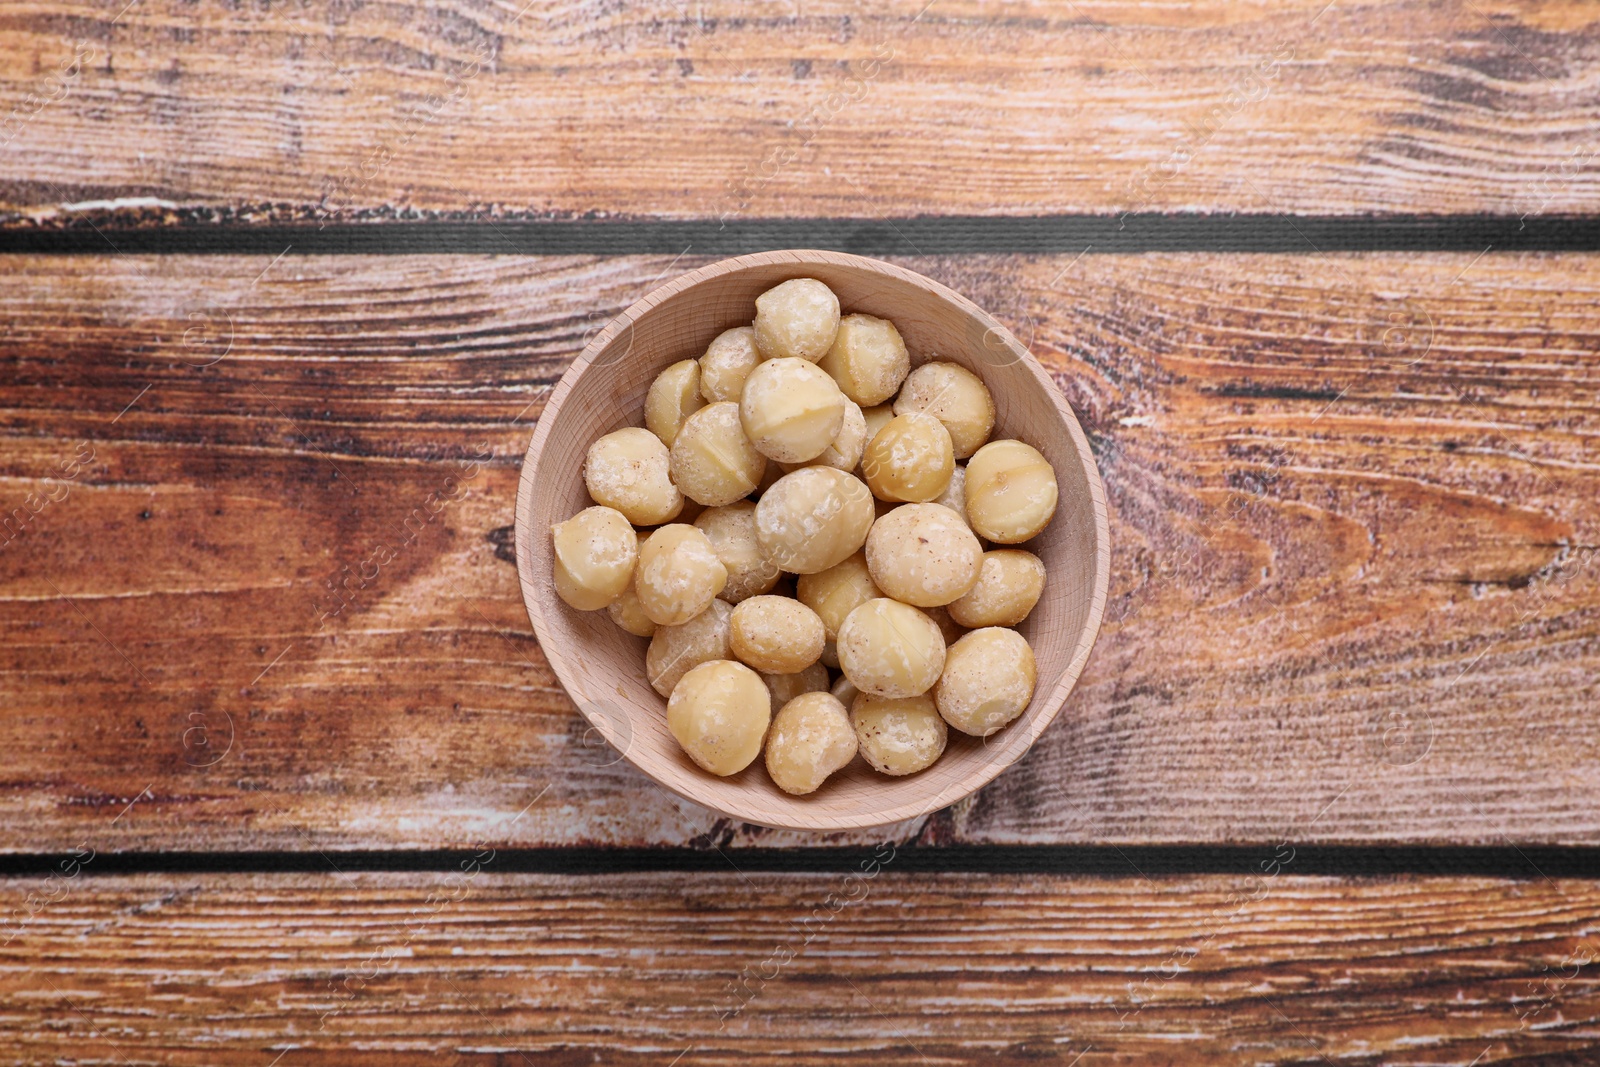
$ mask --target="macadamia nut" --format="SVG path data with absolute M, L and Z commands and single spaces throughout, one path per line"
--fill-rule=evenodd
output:
M 833 343 L 840 323 L 839 303 L 834 293 L 823 283 L 814 279 L 800 278 L 784 282 L 757 297 L 753 333 L 757 348 L 764 359 L 790 357 L 815 362 L 827 352 Z
M 646 428 L 670 448 L 683 424 L 693 412 L 700 409 L 704 403 L 700 395 L 699 364 L 694 360 L 683 360 L 670 366 L 659 374 L 647 392 L 644 411 Z
M 979 377 L 960 365 L 947 362 L 932 362 L 912 370 L 893 406 L 897 416 L 917 411 L 934 416 L 945 426 L 951 437 L 956 459 L 964 459 L 972 455 L 987 441 L 995 422 L 995 408 L 991 394 Z
M 644 612 L 636 592 L 631 584 L 605 608 L 614 623 L 627 632 L 642 637 L 651 637 L 658 627 Z
M 721 402 L 708 405 L 690 415 L 677 435 L 669 455 L 670 480 L 689 498 L 708 507 L 728 505 L 748 495 L 761 482 L 768 461 L 747 438 L 742 427 L 737 402 Z
M 732 604 L 737 604 L 751 596 L 770 591 L 781 577 L 781 570 L 762 556 L 756 536 L 755 502 L 740 500 L 726 506 L 707 509 L 693 524 L 705 533 L 713 549 L 728 571 L 728 579 L 719 597 Z
M 862 457 L 862 472 L 873 494 L 882 500 L 902 502 L 925 502 L 934 500 L 947 488 L 954 469 L 954 458 L 950 436 L 940 421 L 930 415 L 913 412 L 896 416 L 868 442 Z
M 988 736 L 1020 716 L 1031 701 L 1037 679 L 1034 655 L 1026 640 L 1015 631 L 995 626 L 972 631 L 949 647 L 943 672 L 933 692 L 939 713 L 951 727 L 973 736 Z
M 748 375 L 762 359 L 754 344 L 754 334 L 751 327 L 738 327 L 723 332 L 715 338 L 700 359 L 700 387 L 702 398 L 708 402 L 739 401 Z
M 678 682 L 688 671 L 705 662 L 730 659 L 730 621 L 732 608 L 723 601 L 714 601 L 706 610 L 682 625 L 657 627 L 646 653 L 646 677 L 654 689 L 664 697 L 669 696 Z
M 733 656 L 761 672 L 775 674 L 794 674 L 817 662 L 826 639 L 822 621 L 814 611 L 796 599 L 778 596 L 762 595 L 746 599 L 733 609 L 730 636 Z
M 885 597 L 869 601 L 853 610 L 841 626 L 835 643 L 842 671 L 864 693 L 886 697 L 906 697 L 924 693 L 936 682 L 944 665 L 945 643 L 937 623 L 916 608 Z
M 667 448 L 656 435 L 642 428 L 629 427 L 606 434 L 591 444 L 586 456 L 583 474 L 588 493 L 597 503 L 618 510 L 634 525 L 651 526 L 668 522 L 678 515 L 683 505 L 683 496 L 670 478 Z
M 797 598 L 816 613 L 823 622 L 827 639 L 835 641 L 840 626 L 852 610 L 866 602 L 884 595 L 872 580 L 864 552 L 856 552 L 836 565 L 818 572 L 801 575 L 797 581 Z
M 979 578 L 983 555 L 981 544 L 962 518 L 941 504 L 903 504 L 874 522 L 865 545 L 865 555 L 873 582 L 890 598 L 921 608 L 948 604 L 968 592 Z
M 965 490 L 967 517 L 974 532 L 987 540 L 1002 544 L 1014 544 L 1028 540 L 1043 530 L 1053 516 L 1057 504 L 1058 489 L 1054 471 L 1041 453 L 1031 446 L 1017 440 L 998 440 L 984 446 L 968 461 Z
M 920 771 L 935 763 L 946 747 L 948 730 L 931 697 L 922 695 L 900 698 L 885 698 L 861 692 L 853 701 L 850 714 L 861 754 L 872 767 L 881 773 L 898 776 Z
M 815 573 L 837 564 L 862 547 L 874 518 L 873 500 L 865 484 L 852 475 L 827 467 L 806 467 L 783 476 L 759 499 L 756 508 L 757 537 L 764 557 L 783 570 L 798 574 Z
M 968 592 L 948 605 L 950 616 L 961 625 L 971 628 L 1016 626 L 1029 615 L 1041 597 L 1046 577 L 1045 567 L 1039 557 L 1025 550 L 1006 549 L 984 552 L 978 580 Z
M 857 735 L 843 704 L 826 692 L 813 692 L 797 697 L 783 705 L 773 719 L 766 743 L 765 761 L 771 780 L 787 793 L 801 795 L 812 793 L 832 774 L 850 763 L 857 751 Z
M 596 610 L 607 607 L 621 595 L 632 579 L 638 555 L 637 540 L 632 527 L 622 513 L 609 507 L 592 506 L 551 528 L 554 551 L 554 586 L 561 599 L 576 610 Z
M 844 420 L 846 399 L 830 376 L 812 363 L 796 358 L 774 358 L 759 365 L 748 375 L 740 402 L 741 421 L 746 435 L 759 452 L 778 462 L 797 463 L 813 460 L 823 453 L 838 436 Z
M 892 322 L 864 314 L 851 314 L 841 318 L 833 344 L 817 364 L 833 377 L 846 397 L 860 405 L 869 406 L 880 404 L 893 397 L 909 372 L 909 356 L 903 340 Z
M 953 469 L 950 481 L 944 492 L 932 501 L 949 508 L 966 523 L 965 504 L 965 482 L 966 472 L 964 466 L 957 464 Z
M 794 698 L 804 693 L 815 692 L 827 692 L 829 688 L 828 670 L 820 663 L 815 663 L 801 671 L 787 674 L 775 674 L 765 673 L 761 675 L 772 697 L 773 707 L 780 708 Z
M 667 703 L 667 727 L 689 757 L 700 767 L 721 777 L 738 773 L 757 758 L 771 718 L 770 698 L 766 687 L 755 672 L 743 664 L 728 660 L 717 660 L 697 665 L 679 681 Z
M 644 613 L 659 626 L 678 625 L 688 621 L 705 610 L 723 589 L 727 578 L 727 570 L 700 529 L 686 524 L 672 524 L 662 527 L 649 536 L 639 548 L 639 557 L 634 576 L 634 586 Z
M 844 416 L 840 431 L 828 448 L 807 465 L 821 465 L 848 472 L 854 471 L 860 462 L 866 441 L 864 416 L 859 406 L 847 400 L 845 404 Z

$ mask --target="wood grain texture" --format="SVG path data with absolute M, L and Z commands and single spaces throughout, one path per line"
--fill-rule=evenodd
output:
M 1600 1048 L 1600 890 L 1593 883 L 1448 879 L 1351 881 L 1289 876 L 1144 880 L 895 875 L 891 851 L 873 876 L 661 875 L 587 879 L 497 875 L 489 868 L 455 875 L 93 877 L 0 885 L 7 915 L 35 906 L 0 949 L 0 1026 L 11 1062 L 343 1064 L 410 1062 L 581 1064 L 913 1063 L 1490 1065 L 1591 1063 Z
M 1175 211 L 1359 214 L 1381 212 L 1585 213 L 1600 207 L 1596 130 L 1600 27 L 1593 6 L 1572 0 L 1520 5 L 1485 0 L 1352 6 L 1312 0 L 1244 9 L 1226 3 L 1156 6 L 1120 0 L 1003 5 L 981 0 L 910 0 L 870 11 L 855 3 L 510 4 L 457 0 L 435 6 L 80 2 L 15 7 L 0 17 L 0 207 L 12 225 L 104 218 L 243 223 L 312 217 L 345 221 L 482 211 L 516 216 L 634 214 L 684 217 Z
M 747 829 L 666 797 L 588 736 L 532 640 L 509 547 L 517 467 L 546 392 L 590 332 L 691 258 L 293 257 L 15 258 L 1 295 L 0 513 L 25 522 L 0 550 L 0 666 L 8 713 L 0 718 L 0 845 L 9 850 L 419 847 L 468 844 L 789 842 L 814 839 Z M 1593 715 L 1600 644 L 1596 463 L 1600 261 L 1590 256 L 970 257 L 905 261 L 997 314 L 1052 370 L 1096 448 L 1112 512 L 1112 589 L 1103 635 L 1072 700 L 1027 758 L 968 803 L 897 832 L 927 841 L 1336 841 L 1593 843 L 1600 839 L 1600 726 Z

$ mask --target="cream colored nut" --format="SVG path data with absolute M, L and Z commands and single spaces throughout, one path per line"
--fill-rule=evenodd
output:
M 965 595 L 947 605 L 950 615 L 958 624 L 971 628 L 1016 626 L 1029 615 L 1041 597 L 1046 578 L 1045 566 L 1038 556 L 1024 550 L 1004 549 L 984 553 L 978 581 Z
M 933 692 L 939 713 L 948 724 L 961 732 L 981 737 L 992 734 L 1021 715 L 1031 701 L 1037 680 L 1035 657 L 1027 641 L 1016 631 L 998 627 L 990 627 L 971 631 L 949 648 L 943 672 Z
M 860 480 L 849 474 L 827 467 L 806 467 L 783 476 L 758 500 L 756 511 L 757 537 L 764 557 L 783 570 L 802 575 L 824 570 L 844 560 L 862 547 L 874 518 L 871 494 Z
M 966 473 L 964 465 L 956 464 L 946 490 L 932 501 L 949 508 L 959 516 L 966 523 L 965 504 L 965 485 Z
M 864 450 L 861 467 L 865 478 L 874 495 L 885 501 L 924 502 L 935 500 L 947 488 L 954 469 L 954 458 L 950 436 L 940 421 L 931 416 L 914 412 L 897 416 L 871 439 Z
M 852 610 L 866 602 L 884 595 L 872 580 L 864 552 L 856 552 L 846 559 L 823 571 L 801 575 L 797 581 L 797 598 L 816 613 L 822 620 L 828 641 L 836 639 L 839 627 Z
M 926 692 L 937 681 L 944 664 L 945 644 L 937 623 L 916 608 L 884 597 L 869 601 L 853 610 L 840 628 L 836 644 L 842 671 L 864 693 L 886 697 L 907 697 Z
M 1058 489 L 1054 471 L 1044 456 L 1031 446 L 1017 440 L 998 440 L 985 445 L 968 461 L 965 491 L 967 518 L 974 532 L 987 540 L 1002 544 L 1021 543 L 1040 533 L 1050 521 L 1057 505 Z
M 642 637 L 651 637 L 657 630 L 656 624 L 645 614 L 636 592 L 631 584 L 605 608 L 613 622 L 627 632 Z
M 763 595 L 746 599 L 734 608 L 731 619 L 730 641 L 734 657 L 763 673 L 790 674 L 806 669 L 817 662 L 826 639 L 822 621 L 814 611 L 797 600 L 786 597 Z
M 956 458 L 964 459 L 972 455 L 987 441 L 995 423 L 995 406 L 990 392 L 979 377 L 960 365 L 946 362 L 935 362 L 922 365 L 910 373 L 894 405 L 896 416 L 912 412 L 921 412 L 937 417 L 950 433 Z
M 701 408 L 687 419 L 674 442 L 668 458 L 671 479 L 687 497 L 707 507 L 723 506 L 747 496 L 761 481 L 767 469 L 767 460 L 746 437 L 741 424 L 738 403 L 720 402 Z
M 833 343 L 818 365 L 832 376 L 846 397 L 859 404 L 866 406 L 881 404 L 893 397 L 909 372 L 909 358 L 905 344 L 892 322 L 863 314 L 853 314 L 842 317 Z
M 755 516 L 756 504 L 748 500 L 739 500 L 729 505 L 707 509 L 693 524 L 705 533 L 728 572 L 728 580 L 720 595 L 723 600 L 735 605 L 751 596 L 770 591 L 780 579 L 781 571 L 762 556 L 756 536 Z
M 679 681 L 667 703 L 667 726 L 686 754 L 700 767 L 721 777 L 739 773 L 758 757 L 771 718 L 770 697 L 758 674 L 745 665 L 729 660 L 717 660 L 697 665 Z
M 884 698 L 861 692 L 853 700 L 850 716 L 861 754 L 872 767 L 881 773 L 898 776 L 918 772 L 932 765 L 944 751 L 948 737 L 948 730 L 931 697 L 924 695 L 901 698 Z
M 645 416 L 645 427 L 670 448 L 683 424 L 692 413 L 705 405 L 700 395 L 699 364 L 693 359 L 674 363 L 659 374 L 647 392 L 644 408 Z
M 825 284 L 814 279 L 798 278 L 784 282 L 757 297 L 753 331 L 755 343 L 763 359 L 790 357 L 815 362 L 827 352 L 834 341 L 840 322 L 839 304 L 836 296 Z
M 896 416 L 891 404 L 882 404 L 877 406 L 863 408 L 863 416 L 866 427 L 865 432 L 865 439 L 868 443 Z
M 789 701 L 804 693 L 829 691 L 829 671 L 820 663 L 815 663 L 801 671 L 787 674 L 765 673 L 761 675 L 771 694 L 773 707 L 781 708 Z
M 820 658 L 820 662 L 826 667 L 832 670 L 839 670 L 839 664 L 835 640 L 830 640 L 825 642 L 823 651 Z
M 715 601 L 707 609 L 682 625 L 657 627 L 646 653 L 646 677 L 654 689 L 664 697 L 670 696 L 677 683 L 688 671 L 705 662 L 731 659 L 729 634 L 732 608 L 723 601 Z
M 708 402 L 739 401 L 747 376 L 762 359 L 754 344 L 754 333 L 750 326 L 730 329 L 717 336 L 700 358 L 700 389 L 703 399 Z
M 795 698 L 783 705 L 774 717 L 766 742 L 765 761 L 770 777 L 785 792 L 796 795 L 813 793 L 830 775 L 852 762 L 857 750 L 857 735 L 843 704 L 827 692 L 812 692 Z
M 626 517 L 616 509 L 592 505 L 565 521 L 552 525 L 554 586 L 561 599 L 576 610 L 596 610 L 606 607 L 619 597 L 632 579 L 638 555 L 636 537 Z
M 659 626 L 678 625 L 688 621 L 705 610 L 723 589 L 727 578 L 727 570 L 702 530 L 688 524 L 670 524 L 655 531 L 641 544 L 634 576 L 634 586 L 644 613 Z
M 832 444 L 820 455 L 807 464 L 787 464 L 781 465 L 786 473 L 806 465 L 821 465 L 848 472 L 854 471 L 859 465 L 866 441 L 865 432 L 865 422 L 860 407 L 846 399 L 843 423 Z
M 851 705 L 854 699 L 858 695 L 859 691 L 849 679 L 841 675 L 833 684 L 829 690 L 834 697 L 847 707 Z
M 683 497 L 670 476 L 667 449 L 656 435 L 645 429 L 630 426 L 602 436 L 589 447 L 584 464 L 583 476 L 590 496 L 599 504 L 616 509 L 634 525 L 651 526 L 669 522 L 679 514 L 683 506 Z
M 889 597 L 921 608 L 947 604 L 965 594 L 978 581 L 983 555 L 981 544 L 962 518 L 941 504 L 903 504 L 875 522 L 865 543 L 865 555 L 873 582 Z
M 745 434 L 762 454 L 782 463 L 800 463 L 815 459 L 827 449 L 842 429 L 846 400 L 831 377 L 812 363 L 796 358 L 775 358 L 762 363 L 748 375 L 739 406 Z

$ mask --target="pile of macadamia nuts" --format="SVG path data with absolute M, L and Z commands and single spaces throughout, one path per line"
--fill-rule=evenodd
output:
M 673 363 L 654 380 L 644 402 L 644 427 L 608 432 L 588 448 L 583 474 L 593 505 L 553 527 L 555 590 L 575 610 L 604 610 L 627 632 L 650 639 L 644 667 L 649 682 L 666 700 L 666 725 L 691 760 L 714 775 L 736 775 L 763 754 L 773 783 L 790 794 L 810 794 L 860 753 L 876 772 L 904 776 L 930 767 L 946 748 L 948 729 L 986 737 L 1019 717 L 1032 700 L 1037 673 L 1031 645 L 1015 630 L 1039 601 L 1047 575 L 1039 556 L 1015 546 L 1041 533 L 1055 513 L 1058 491 L 1054 471 L 1038 450 L 1018 439 L 991 440 L 996 406 L 982 379 L 958 364 L 934 360 L 914 369 L 894 323 L 865 314 L 843 315 L 834 292 L 817 279 L 796 277 L 758 296 L 754 323 L 719 334 L 700 357 Z

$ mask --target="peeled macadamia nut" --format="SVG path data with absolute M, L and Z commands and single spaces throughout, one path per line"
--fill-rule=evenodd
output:
M 639 548 L 639 558 L 634 574 L 634 586 L 644 613 L 659 626 L 679 625 L 690 620 L 705 610 L 723 589 L 727 578 L 727 570 L 700 529 L 686 524 L 669 524 L 653 532 Z
M 924 695 L 901 698 L 884 698 L 861 692 L 853 700 L 850 716 L 861 754 L 872 767 L 881 773 L 898 776 L 918 772 L 932 765 L 944 751 L 948 737 L 948 730 L 931 697 Z
M 891 404 L 883 404 L 878 406 L 868 407 L 863 407 L 863 417 L 866 425 L 865 438 L 868 443 L 896 416 Z
M 828 691 L 846 707 L 850 706 L 859 691 L 849 679 L 841 675 L 833 684 Z
M 817 364 L 833 377 L 846 397 L 863 406 L 880 405 L 894 396 L 909 372 L 909 358 L 905 344 L 892 322 L 864 314 L 851 314 L 841 318 L 833 344 Z
M 853 610 L 841 626 L 835 643 L 842 671 L 864 693 L 886 697 L 906 697 L 924 693 L 936 682 L 944 665 L 945 643 L 937 623 L 916 608 L 885 597 L 869 601 Z
M 728 572 L 727 582 L 719 596 L 734 605 L 751 596 L 770 591 L 779 580 L 782 571 L 762 556 L 756 536 L 755 502 L 740 500 L 726 506 L 707 509 L 694 523 L 707 537 Z
M 708 405 L 691 414 L 677 435 L 669 455 L 670 478 L 685 496 L 707 507 L 728 505 L 748 495 L 761 482 L 768 461 L 747 438 L 742 427 L 737 402 L 720 402 Z
M 607 607 L 620 596 L 632 580 L 638 555 L 638 541 L 631 525 L 622 513 L 610 507 L 592 506 L 551 528 L 554 551 L 554 586 L 561 599 L 576 610 L 596 610 Z
M 605 609 L 613 622 L 627 632 L 642 637 L 650 637 L 656 632 L 657 626 L 644 612 L 636 592 L 631 584 Z
M 730 636 L 733 656 L 759 671 L 774 674 L 790 674 L 802 671 L 818 661 L 826 638 L 822 621 L 814 611 L 796 599 L 780 596 L 762 595 L 746 599 L 733 609 Z
M 684 360 L 670 366 L 658 375 L 647 392 L 644 411 L 646 428 L 670 448 L 683 424 L 692 413 L 705 405 L 700 394 L 699 365 L 695 360 Z
M 770 699 L 766 686 L 751 668 L 730 660 L 717 660 L 700 664 L 685 674 L 673 690 L 667 706 L 667 727 L 689 757 L 702 768 L 721 777 L 741 772 L 758 757 L 771 717 Z
M 669 696 L 678 682 L 688 671 L 705 662 L 731 659 L 730 624 L 732 608 L 720 599 L 689 621 L 680 625 L 657 627 L 646 654 L 646 677 L 654 689 L 664 697 Z
M 966 471 L 962 465 L 958 464 L 953 469 L 950 481 L 945 491 L 932 501 L 952 509 L 965 523 L 965 485 Z
M 754 334 L 751 327 L 738 327 L 723 332 L 715 338 L 700 359 L 700 389 L 703 399 L 708 402 L 739 401 L 748 375 L 762 359 L 754 344 Z
M 806 467 L 783 476 L 760 498 L 756 506 L 757 537 L 764 557 L 783 570 L 802 575 L 824 570 L 844 560 L 862 547 L 874 518 L 873 500 L 865 484 L 850 474 L 827 467 Z
M 1042 560 L 1032 553 L 1016 548 L 984 552 L 978 581 L 968 592 L 948 605 L 949 614 L 958 624 L 971 628 L 1016 626 L 1028 616 L 1042 595 L 1046 573 Z
M 763 359 L 790 357 L 815 362 L 825 355 L 833 343 L 840 324 L 839 304 L 837 298 L 825 284 L 814 279 L 800 278 L 784 282 L 757 297 L 753 330 L 755 343 Z
M 1026 640 L 1015 631 L 994 626 L 969 632 L 949 648 L 942 674 L 933 692 L 939 713 L 950 726 L 973 736 L 988 736 L 1020 716 L 1031 701 L 1037 679 L 1034 655 Z
M 866 602 L 884 595 L 872 580 L 865 554 L 858 552 L 826 570 L 800 576 L 797 581 L 797 598 L 816 613 L 823 622 L 827 640 L 836 640 L 839 627 L 852 610 Z
M 1058 490 L 1054 471 L 1042 455 L 1031 446 L 1017 440 L 998 440 L 984 446 L 968 461 L 965 490 L 967 518 L 974 532 L 987 540 L 1002 544 L 1014 544 L 1028 540 L 1043 530 L 1053 516 L 1057 504 Z
M 850 763 L 857 751 L 857 735 L 843 704 L 827 692 L 812 692 L 795 698 L 782 706 L 773 719 L 766 743 L 765 761 L 771 780 L 787 793 L 801 795 L 812 793 L 832 774 Z
M 968 592 L 979 578 L 983 555 L 981 544 L 962 518 L 941 504 L 903 504 L 874 522 L 865 545 L 865 555 L 873 582 L 890 598 L 919 607 L 931 607 L 948 604 Z
M 866 442 L 865 421 L 860 407 L 853 402 L 846 400 L 843 420 L 840 431 L 828 448 L 812 461 L 810 465 L 822 465 L 848 472 L 854 471 L 860 462 Z
M 794 698 L 804 693 L 815 692 L 825 692 L 829 690 L 829 678 L 827 669 L 820 663 L 815 663 L 801 671 L 787 674 L 762 673 L 761 677 L 766 684 L 771 695 L 773 707 L 780 708 Z
M 934 416 L 945 426 L 951 437 L 956 459 L 964 459 L 972 455 L 987 441 L 995 422 L 995 408 L 991 394 L 979 377 L 960 365 L 946 362 L 934 362 L 918 367 L 910 373 L 894 405 L 896 415 L 919 412 Z
M 829 447 L 842 429 L 846 400 L 831 377 L 814 364 L 797 358 L 775 358 L 760 364 L 748 375 L 740 402 L 741 421 L 746 435 L 759 452 L 778 462 L 799 463 L 815 459 Z
M 616 509 L 633 525 L 650 526 L 668 522 L 677 516 L 683 507 L 683 496 L 670 478 L 667 448 L 656 435 L 642 428 L 628 427 L 602 436 L 589 447 L 582 473 L 590 496 L 599 504 Z
M 954 469 L 954 458 L 950 435 L 939 420 L 929 415 L 914 412 L 896 416 L 868 442 L 862 457 L 862 472 L 873 494 L 882 500 L 902 502 L 925 502 L 934 500 L 947 488 Z

